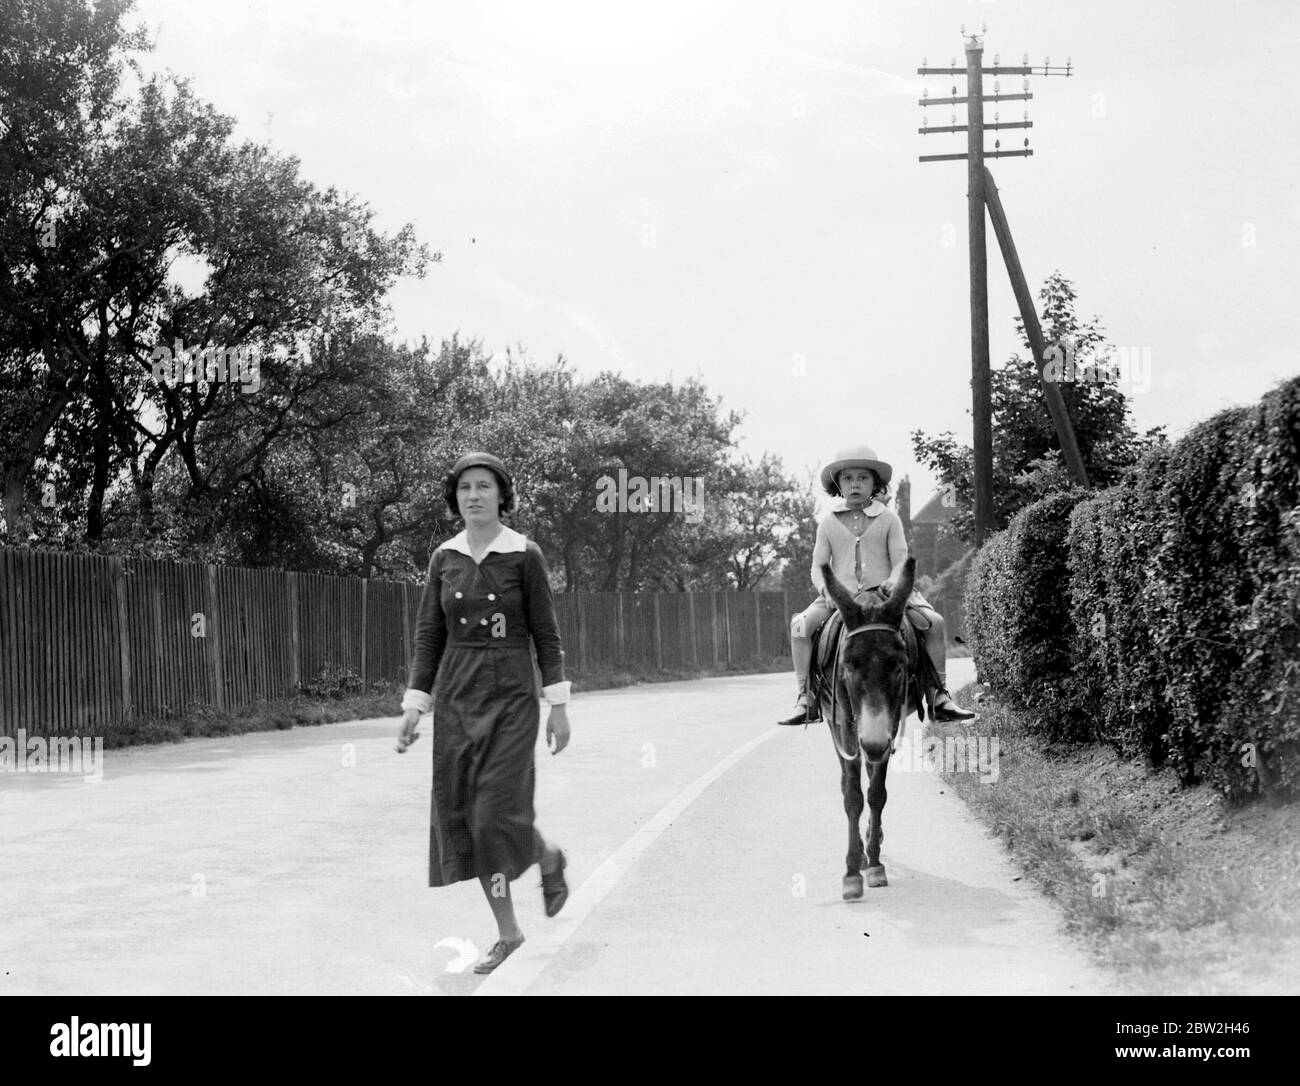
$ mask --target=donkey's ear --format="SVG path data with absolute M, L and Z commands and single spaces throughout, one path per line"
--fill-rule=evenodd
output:
M 900 621 L 914 586 L 915 578 L 915 559 L 909 556 L 905 561 L 901 575 L 893 587 L 889 598 L 885 605 L 888 612 Z
M 836 578 L 830 565 L 825 563 L 820 566 L 827 592 L 847 624 L 856 620 L 859 612 L 859 607 L 851 595 L 840 583 Z

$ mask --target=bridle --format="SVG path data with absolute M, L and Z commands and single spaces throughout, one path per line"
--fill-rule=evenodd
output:
M 842 634 L 841 649 L 836 652 L 834 663 L 835 674 L 832 680 L 832 719 L 834 715 L 834 705 L 837 695 L 839 683 L 839 663 L 843 644 L 851 637 L 859 633 L 876 631 L 889 632 L 901 638 L 900 626 L 883 623 L 866 623 Z M 841 747 L 833 719 L 829 724 L 833 743 L 841 759 L 847 762 L 855 759 L 858 754 L 847 754 Z M 904 687 L 904 698 L 900 711 L 900 718 L 896 725 L 891 743 L 891 752 L 894 747 L 905 720 L 906 708 L 906 687 Z M 854 736 L 857 734 L 857 712 L 851 709 L 851 722 Z
M 843 636 L 846 639 L 859 633 L 873 631 L 883 631 L 899 634 L 899 626 L 882 623 L 868 623 L 846 632 Z

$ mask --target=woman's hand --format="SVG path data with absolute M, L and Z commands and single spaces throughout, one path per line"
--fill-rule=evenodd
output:
M 416 730 L 421 714 L 417 709 L 407 709 L 404 714 L 402 726 L 395 749 L 399 754 L 404 752 L 419 738 L 419 734 Z
M 560 753 L 568 744 L 570 737 L 570 726 L 567 716 L 567 710 L 565 705 L 555 705 L 550 707 L 546 728 L 547 744 L 553 755 Z

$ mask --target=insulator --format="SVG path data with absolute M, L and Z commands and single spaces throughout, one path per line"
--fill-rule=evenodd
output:
M 1030 58 L 1027 52 L 1023 54 L 1022 62 L 1022 66 L 1029 66 L 1030 62 Z
M 994 67 L 999 66 L 1000 60 L 1000 54 L 995 54 L 993 59 Z

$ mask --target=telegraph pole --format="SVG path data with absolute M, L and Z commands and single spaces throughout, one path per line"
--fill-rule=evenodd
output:
M 1033 127 L 1026 112 L 1021 122 L 1002 122 L 996 112 L 993 124 L 984 122 L 984 101 L 1031 100 L 1026 77 L 1021 94 L 1001 94 L 999 82 L 994 84 L 994 94 L 984 95 L 983 75 L 1035 75 L 1026 55 L 1021 66 L 1001 67 L 997 55 L 991 68 L 982 67 L 984 26 L 979 34 L 966 35 L 964 27 L 966 67 L 957 67 L 955 57 L 948 68 L 929 68 L 925 60 L 917 71 L 921 75 L 965 75 L 967 94 L 959 97 L 954 84 L 951 97 L 931 99 L 927 90 L 919 105 L 967 105 L 967 125 L 958 125 L 955 112 L 950 126 L 930 128 L 924 118 L 920 134 L 967 132 L 966 154 L 921 155 L 920 162 L 966 160 L 968 168 L 968 213 L 971 338 L 975 542 L 978 548 L 994 529 L 993 472 L 985 211 L 987 203 L 986 180 L 992 182 L 984 163 L 986 158 L 1031 156 L 1027 137 L 1022 149 L 1002 150 L 999 138 L 990 152 L 984 148 L 984 131 Z M 1045 386 L 1050 410 L 1072 471 L 1076 465 L 1068 450 L 1078 451 L 1063 404 L 1057 412 L 1060 389 Z M 1037 73 L 1047 75 L 1072 74 L 1069 60 L 1063 69 L 1051 67 L 1047 59 Z M 1010 242 L 1003 215 L 1000 242 L 1004 233 Z M 1008 261 L 1008 272 L 1014 278 L 1019 266 L 1013 272 Z
M 985 224 L 982 61 L 983 51 L 982 38 L 972 34 L 966 43 L 969 275 L 970 287 L 974 478 L 975 542 L 977 549 L 994 527 L 991 392 Z

